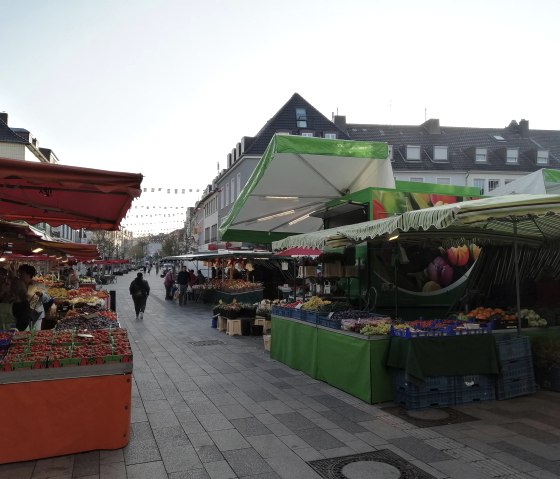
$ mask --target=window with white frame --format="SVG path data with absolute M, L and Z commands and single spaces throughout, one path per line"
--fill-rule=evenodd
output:
M 410 181 L 413 182 L 417 182 L 422 183 L 424 182 L 424 178 L 422 177 L 410 177 Z
M 306 137 L 314 137 L 314 133 L 312 132 L 303 132 L 302 131 L 301 136 Z
M 420 146 L 408 145 L 407 144 L 406 151 L 406 159 L 409 161 L 419 161 L 421 158 L 421 150 Z
M 481 195 L 484 195 L 485 191 L 485 179 L 474 179 L 473 182 L 473 186 L 479 189 Z
M 226 183 L 225 188 L 225 206 L 227 207 L 229 204 L 230 190 L 229 183 Z
M 242 174 L 238 173 L 236 178 L 237 182 L 237 197 L 239 197 L 241 190 L 241 175 Z
M 220 204 L 221 204 L 220 208 L 223 209 L 225 205 L 225 193 L 222 188 L 220 191 Z
M 500 186 L 500 180 L 498 179 L 489 179 L 488 182 L 488 190 L 489 192 L 492 191 Z
M 324 134 L 324 138 L 327 139 L 336 139 L 337 137 L 336 133 L 330 133 L 328 132 Z
M 205 234 L 204 243 L 207 244 L 210 242 L 210 227 L 206 227 L 205 230 Z
M 235 180 L 233 179 L 231 179 L 230 184 L 230 202 L 233 204 L 235 200 Z
M 296 108 L 296 123 L 298 128 L 307 128 L 307 119 L 306 112 L 305 108 Z
M 549 160 L 549 151 L 547 150 L 538 150 L 537 153 L 537 157 L 536 161 L 538 165 L 544 165 L 548 164 Z
M 486 163 L 487 161 L 487 148 L 476 148 L 475 153 L 475 162 L 480 163 Z
M 447 162 L 448 160 L 448 147 L 446 146 L 434 146 L 433 153 L 433 160 L 437 162 Z
M 437 177 L 436 179 L 436 183 L 438 184 L 449 185 L 450 183 L 450 178 L 448 177 Z
M 516 148 L 508 148 L 506 152 L 506 163 L 509 164 L 517 164 L 518 162 L 518 149 Z

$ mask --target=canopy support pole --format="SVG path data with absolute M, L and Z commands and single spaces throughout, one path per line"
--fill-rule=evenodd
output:
M 517 231 L 517 222 L 514 218 L 513 222 L 514 244 L 514 258 L 515 276 L 516 296 L 517 318 L 517 332 L 520 333 L 521 331 L 521 316 L 520 312 L 521 308 L 520 303 L 520 289 L 519 266 L 518 252 Z

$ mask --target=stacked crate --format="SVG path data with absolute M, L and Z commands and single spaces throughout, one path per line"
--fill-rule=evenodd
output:
M 455 404 L 467 404 L 484 401 L 492 401 L 496 399 L 496 380 L 494 375 L 466 375 L 464 376 L 455 376 Z
M 455 381 L 454 376 L 448 376 L 426 377 L 424 382 L 420 384 L 408 378 L 404 370 L 397 370 L 393 376 L 394 394 L 394 402 L 407 409 L 419 409 L 433 407 L 447 407 L 455 404 Z
M 496 395 L 498 400 L 502 400 L 534 393 L 536 389 L 530 342 L 529 338 L 525 336 L 505 334 L 495 334 L 498 357 L 500 366 L 500 374 L 497 381 L 496 388 Z

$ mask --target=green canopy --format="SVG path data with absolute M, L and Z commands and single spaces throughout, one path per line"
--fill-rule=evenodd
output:
M 332 200 L 368 187 L 394 188 L 395 184 L 391 165 L 388 156 L 388 147 L 386 143 L 338 140 L 282 135 L 275 135 L 220 228 L 220 239 L 232 241 L 270 242 L 295 234 L 316 231 L 322 228 L 322 220 L 310 215 Z
M 273 250 L 299 246 L 322 248 L 328 239 L 342 236 L 357 242 L 378 237 L 399 231 L 404 233 L 432 231 L 439 236 L 454 235 L 461 237 L 509 238 L 511 242 L 515 236 L 518 241 L 532 243 L 556 240 L 560 239 L 560 195 L 508 195 L 510 196 L 494 197 L 444 205 L 407 212 L 393 217 L 325 230 L 318 232 L 293 236 L 273 243 Z

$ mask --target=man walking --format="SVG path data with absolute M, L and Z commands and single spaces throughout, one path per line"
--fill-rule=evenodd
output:
M 136 316 L 136 320 L 142 320 L 150 290 L 150 287 L 147 281 L 143 279 L 143 272 L 138 272 L 136 278 L 131 282 L 129 290 L 133 300 L 135 309 Z
M 187 304 L 187 292 L 189 284 L 189 278 L 190 280 L 189 274 L 186 268 L 186 266 L 182 266 L 180 271 L 177 276 L 177 283 L 179 287 L 179 305 Z

